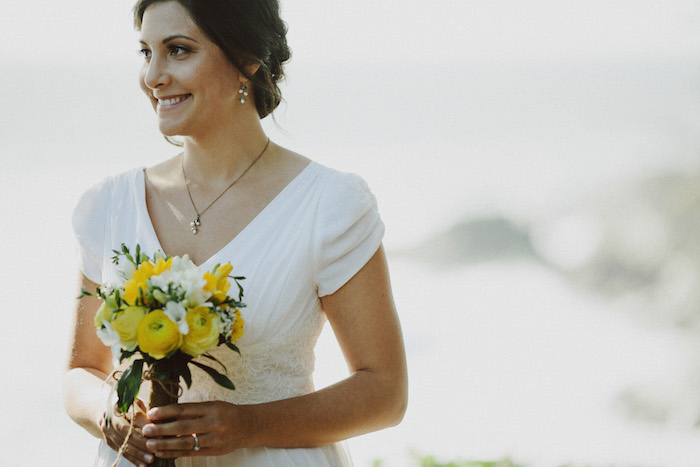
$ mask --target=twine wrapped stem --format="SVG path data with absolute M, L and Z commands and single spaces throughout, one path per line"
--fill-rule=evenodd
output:
M 143 377 L 151 381 L 151 391 L 149 397 L 149 408 L 164 406 L 177 403 L 181 389 L 179 385 L 179 376 L 168 373 L 163 379 L 158 378 L 164 374 L 158 375 L 153 368 L 150 368 Z M 156 457 L 155 461 L 151 465 L 155 467 L 175 467 L 175 459 L 163 459 Z M 157 423 L 163 423 L 168 421 L 166 420 Z

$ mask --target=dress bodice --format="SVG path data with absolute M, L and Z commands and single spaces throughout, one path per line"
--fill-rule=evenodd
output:
M 309 393 L 314 390 L 312 375 L 314 368 L 314 347 L 325 321 L 322 314 L 308 315 L 307 321 L 281 335 L 246 345 L 240 344 L 240 355 L 222 345 L 210 353 L 225 365 L 229 378 L 234 382 L 235 390 L 230 390 L 213 383 L 211 377 L 197 367 L 192 369 L 192 390 L 185 389 L 180 399 L 181 402 L 199 402 L 209 400 L 220 400 L 238 404 L 254 404 L 284 399 Z M 206 391 L 196 389 L 206 387 Z M 207 364 L 211 363 L 203 360 Z
M 210 352 L 226 366 L 227 374 L 236 387 L 234 391 L 218 386 L 205 372 L 192 367 L 193 385 L 182 394 L 180 402 L 221 400 L 237 404 L 261 403 L 299 396 L 313 391 L 314 346 L 326 320 L 319 297 L 334 293 L 360 270 L 379 248 L 384 230 L 374 198 L 361 178 L 329 169 L 312 162 L 293 180 L 227 245 L 200 266 L 209 271 L 215 264 L 231 262 L 236 276 L 244 276 L 244 334 L 237 342 L 241 355 L 223 346 Z M 118 283 L 121 279 L 111 260 L 114 250 L 124 243 L 133 251 L 137 243 L 149 254 L 162 250 L 146 208 L 144 169 L 136 169 L 105 180 L 87 191 L 79 200 L 73 218 L 82 270 L 86 277 L 96 283 Z M 336 446 L 298 450 L 259 448 L 237 451 L 206 462 L 184 460 L 178 465 L 236 466 L 319 465 L 349 465 Z M 109 458 L 109 448 L 102 447 L 100 459 Z M 298 461 L 288 462 L 295 456 L 301 456 Z

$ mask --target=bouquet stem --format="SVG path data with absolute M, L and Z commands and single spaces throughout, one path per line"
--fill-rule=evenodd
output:
M 164 406 L 177 403 L 179 387 L 177 376 L 175 380 L 165 380 L 165 381 L 154 379 L 151 381 L 152 385 L 149 400 L 149 407 L 155 407 Z M 152 465 L 155 467 L 175 467 L 175 459 L 163 459 L 156 457 Z

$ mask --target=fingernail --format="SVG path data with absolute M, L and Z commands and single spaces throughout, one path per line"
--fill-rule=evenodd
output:
M 152 440 L 150 440 L 146 442 L 146 446 L 149 450 L 153 450 L 156 446 L 156 442 Z
M 144 457 L 145 461 L 150 463 L 151 462 L 153 461 L 153 456 L 149 454 L 146 454 Z

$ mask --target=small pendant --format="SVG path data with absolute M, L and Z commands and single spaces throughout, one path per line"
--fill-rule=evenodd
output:
M 198 228 L 200 225 L 200 219 L 198 215 L 197 217 L 194 221 L 190 223 L 191 230 L 194 236 L 195 235 L 198 233 Z

